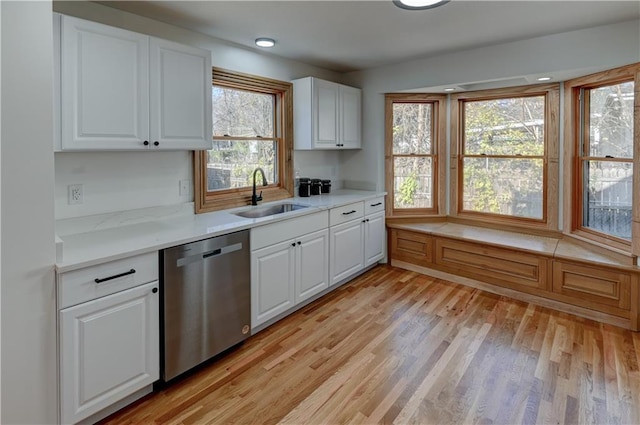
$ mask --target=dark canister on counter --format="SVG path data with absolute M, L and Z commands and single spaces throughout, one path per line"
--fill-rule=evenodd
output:
M 311 179 L 311 195 L 320 195 L 321 191 L 321 179 L 314 178 L 316 179 Z
M 321 179 L 321 193 L 325 194 L 326 193 L 330 193 L 331 191 L 331 180 L 327 179 L 323 179 L 322 181 Z
M 300 178 L 299 181 L 299 196 L 302 197 L 309 197 L 311 193 L 311 179 L 309 178 Z

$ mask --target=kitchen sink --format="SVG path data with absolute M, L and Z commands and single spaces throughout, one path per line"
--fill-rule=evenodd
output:
M 257 218 L 280 214 L 297 210 L 308 208 L 308 206 L 295 204 L 291 203 L 284 203 L 282 204 L 272 205 L 266 206 L 256 207 L 246 210 L 233 213 L 235 215 L 246 218 Z

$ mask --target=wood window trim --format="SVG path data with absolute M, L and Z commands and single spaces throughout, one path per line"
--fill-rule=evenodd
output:
M 540 84 L 505 88 L 493 89 L 453 94 L 450 99 L 450 178 L 451 182 L 450 205 L 450 217 L 500 225 L 554 230 L 558 229 L 558 209 L 557 205 L 558 193 L 559 159 L 559 140 L 560 84 Z M 490 100 L 513 97 L 532 96 L 545 96 L 545 152 L 543 162 L 544 177 L 543 194 L 544 205 L 543 212 L 543 219 L 535 219 L 468 211 L 461 211 L 462 200 L 461 159 L 463 129 L 462 124 L 462 113 L 461 109 L 465 101 Z
M 596 246 L 605 247 L 630 254 L 636 256 L 640 255 L 640 197 L 636 190 L 640 185 L 640 173 L 633 172 L 633 188 L 632 211 L 632 238 L 630 242 L 592 230 L 585 228 L 581 225 L 582 197 L 579 192 L 581 187 L 580 156 L 578 152 L 580 145 L 580 128 L 583 123 L 579 120 L 581 104 L 579 95 L 582 89 L 588 89 L 630 81 L 634 81 L 634 131 L 633 136 L 634 142 L 632 163 L 635 170 L 640 170 L 640 62 L 565 81 L 564 86 L 565 103 L 564 134 L 564 164 L 567 171 L 563 189 L 564 197 L 563 207 L 564 211 L 565 234 L 592 244 Z
M 427 216 L 444 215 L 445 199 L 445 192 L 444 187 L 446 176 L 446 168 L 444 162 L 446 158 L 446 95 L 417 93 L 386 93 L 385 98 L 385 189 L 387 193 L 386 208 L 386 216 L 390 217 L 409 216 Z M 398 102 L 413 103 L 429 103 L 433 105 L 433 146 L 432 156 L 434 169 L 433 174 L 433 208 L 412 208 L 398 209 L 394 208 L 393 127 L 393 104 Z
M 212 67 L 212 82 L 225 87 L 279 95 L 278 102 L 282 103 L 276 108 L 281 111 L 277 119 L 277 127 L 280 133 L 276 139 L 280 139 L 278 161 L 278 177 L 279 183 L 260 187 L 264 201 L 273 201 L 293 197 L 293 185 L 294 187 L 292 158 L 293 144 L 293 87 L 292 83 Z M 195 151 L 193 160 L 194 180 L 194 197 L 196 214 L 210 212 L 222 209 L 243 206 L 251 203 L 252 188 L 242 188 L 213 192 L 207 192 L 207 174 L 206 170 L 207 160 L 207 151 Z M 234 140 L 239 138 L 230 137 Z

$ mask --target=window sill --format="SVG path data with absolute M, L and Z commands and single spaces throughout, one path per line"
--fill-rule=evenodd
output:
M 223 194 L 203 199 L 196 198 L 195 207 L 195 214 L 211 212 L 231 208 L 249 205 L 251 204 L 252 189 L 248 189 L 237 192 Z M 293 196 L 291 192 L 279 187 L 272 187 L 263 189 L 257 188 L 258 194 L 262 189 L 262 194 L 263 200 L 260 202 L 269 202 L 289 198 Z
M 577 250 L 591 252 L 595 252 L 600 255 L 612 257 L 614 260 L 623 264 L 627 264 L 634 265 L 636 257 L 630 252 L 631 248 L 625 249 L 618 248 L 607 244 L 601 243 L 590 238 L 586 238 L 577 233 L 563 233 L 562 242 L 575 246 Z

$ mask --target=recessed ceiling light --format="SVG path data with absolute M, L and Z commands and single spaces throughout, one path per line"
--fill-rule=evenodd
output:
M 539 81 L 548 81 L 552 79 L 552 77 L 540 77 L 536 79 Z
M 455 88 L 445 88 L 444 91 L 447 92 L 451 92 L 455 91 Z
M 255 44 L 260 47 L 269 48 L 274 46 L 275 44 L 275 40 L 268 38 L 258 38 L 255 40 Z
M 433 8 L 437 7 L 449 2 L 451 0 L 393 0 L 393 3 L 397 6 L 404 9 L 413 10 L 421 10 Z

